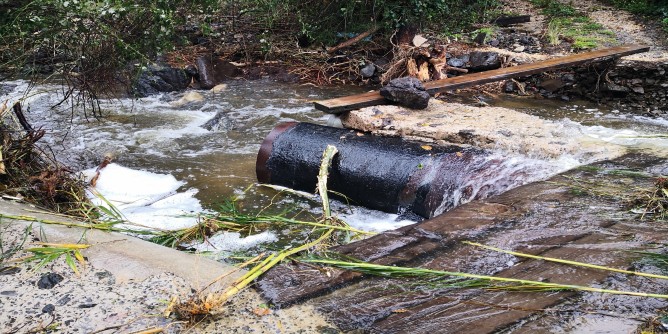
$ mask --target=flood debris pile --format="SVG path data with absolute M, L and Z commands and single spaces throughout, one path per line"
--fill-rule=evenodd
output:
M 653 187 L 641 190 L 627 202 L 630 208 L 630 209 L 641 214 L 641 219 L 646 218 L 664 221 L 668 216 L 668 178 L 664 177 L 660 177 L 656 179 Z
M 76 179 L 72 171 L 61 165 L 36 143 L 46 134 L 43 129 L 33 129 L 23 115 L 20 104 L 16 103 L 11 108 L 6 105 L 0 106 L 0 134 L 2 142 L 0 146 L 2 157 L 0 164 L 0 191 L 5 198 L 25 201 L 36 204 L 53 211 L 67 214 L 80 215 L 82 204 L 85 200 L 84 192 L 85 186 L 82 181 Z

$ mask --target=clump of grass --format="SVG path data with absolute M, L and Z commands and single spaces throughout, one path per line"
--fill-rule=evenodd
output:
M 628 206 L 635 212 L 641 213 L 641 219 L 648 215 L 652 215 L 653 218 L 657 220 L 665 220 L 668 215 L 668 178 L 664 177 L 658 177 L 656 180 L 652 188 L 648 189 L 642 190 L 633 198 L 628 202 Z
M 549 21 L 545 35 L 550 45 L 558 45 L 563 41 L 569 42 L 572 48 L 577 50 L 597 48 L 600 43 L 615 43 L 614 32 L 606 29 L 600 24 L 592 21 L 587 15 L 580 13 L 570 4 L 565 4 L 555 0 L 533 0 L 532 3 L 542 9 L 542 13 L 548 17 Z
M 40 269 L 47 264 L 53 262 L 64 255 L 66 264 L 79 276 L 79 271 L 77 267 L 77 263 L 82 266 L 85 266 L 86 262 L 80 251 L 91 246 L 87 244 L 72 244 L 50 243 L 43 243 L 39 242 L 34 244 L 38 246 L 25 249 L 26 252 L 31 253 L 31 255 L 14 260 L 14 262 L 22 262 L 26 263 L 37 262 L 37 265 L 32 269 L 36 271 Z
M 338 152 L 335 146 L 328 145 L 324 152 L 318 177 L 318 194 L 322 200 L 323 216 L 316 222 L 307 224 L 317 226 L 314 230 L 315 235 L 311 241 L 299 246 L 286 249 L 279 252 L 273 252 L 267 255 L 262 254 L 246 262 L 242 266 L 255 264 L 246 274 L 229 286 L 221 290 L 215 291 L 210 291 L 211 284 L 188 297 L 184 298 L 174 297 L 164 314 L 175 314 L 178 318 L 191 321 L 199 319 L 218 312 L 227 301 L 267 271 L 284 260 L 296 254 L 327 246 L 336 231 L 351 229 L 341 225 L 341 221 L 332 215 L 329 205 L 329 201 L 327 193 L 327 178 L 329 168 L 334 157 Z M 255 217 L 248 220 L 254 222 L 259 220 Z

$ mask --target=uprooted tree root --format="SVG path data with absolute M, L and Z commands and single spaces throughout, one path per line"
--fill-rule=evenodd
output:
M 17 102 L 11 110 L 5 107 L 0 110 L 0 150 L 1 154 L 0 167 L 0 194 L 14 198 L 18 198 L 56 212 L 77 215 L 86 196 L 84 195 L 85 187 L 84 183 L 74 177 L 72 171 L 57 163 L 55 159 L 48 154 L 36 144 L 46 134 L 42 129 L 34 130 L 25 121 L 21 112 L 20 106 Z

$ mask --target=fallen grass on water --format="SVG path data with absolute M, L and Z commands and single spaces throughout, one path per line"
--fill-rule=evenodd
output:
M 291 256 L 325 246 L 330 240 L 335 232 L 341 231 L 342 222 L 331 214 L 327 192 L 327 176 L 332 160 L 338 152 L 335 146 L 328 145 L 324 152 L 318 177 L 318 193 L 322 200 L 323 210 L 323 216 L 316 224 L 323 227 L 315 230 L 321 232 L 314 240 L 299 246 L 266 255 L 262 254 L 243 264 L 257 263 L 248 272 L 229 286 L 221 290 L 206 292 L 211 289 L 212 284 L 183 299 L 175 296 L 165 312 L 166 315 L 175 314 L 179 319 L 197 320 L 217 312 L 232 297 L 252 283 L 252 282 L 277 264 Z
M 558 263 L 574 266 L 620 273 L 638 276 L 668 280 L 668 276 L 655 274 L 631 271 L 586 263 L 562 259 L 547 257 L 524 253 L 507 250 L 468 241 L 462 243 L 482 248 L 516 256 Z M 662 254 L 648 253 L 654 255 L 660 255 Z
M 656 180 L 652 188 L 639 191 L 637 195 L 629 201 L 629 205 L 634 212 L 641 213 L 641 220 L 647 215 L 653 215 L 654 218 L 658 220 L 665 220 L 668 216 L 668 178 L 662 177 L 656 178 Z
M 506 290 L 530 292 L 555 291 L 562 291 L 566 290 L 575 291 L 583 291 L 622 295 L 668 299 L 668 295 L 618 290 L 596 288 L 592 287 L 576 285 L 552 283 L 537 281 L 466 273 L 435 270 L 419 268 L 380 265 L 362 262 L 354 262 L 323 258 L 305 258 L 301 261 L 346 269 L 355 271 L 366 274 L 385 277 L 398 278 L 414 277 L 427 279 L 442 278 L 450 279 L 461 278 L 470 280 L 470 285 L 458 280 L 455 284 L 448 285 L 446 280 L 444 287 L 457 288 L 465 288 L 469 287 L 482 288 L 492 290 Z

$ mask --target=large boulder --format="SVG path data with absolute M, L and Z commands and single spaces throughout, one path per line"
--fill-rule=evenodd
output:
M 241 71 L 234 65 L 228 62 L 223 61 L 217 57 L 210 55 L 206 55 L 198 58 L 196 62 L 199 76 L 200 89 L 210 89 L 227 79 L 237 77 L 241 75 Z
M 187 74 L 185 70 L 171 67 L 165 64 L 152 64 L 143 68 L 137 79 L 131 87 L 131 94 L 137 97 L 144 97 L 162 92 L 167 92 L 183 90 L 188 87 L 191 81 L 191 77 Z
M 414 109 L 423 109 L 427 108 L 430 97 L 429 93 L 425 89 L 421 81 L 413 77 L 403 77 L 401 78 L 393 79 L 387 85 L 380 89 L 381 96 L 402 106 Z
M 470 53 L 469 63 L 470 61 L 470 70 L 474 72 L 491 70 L 493 69 L 497 69 L 501 67 L 501 60 L 497 52 L 485 52 L 478 51 Z

